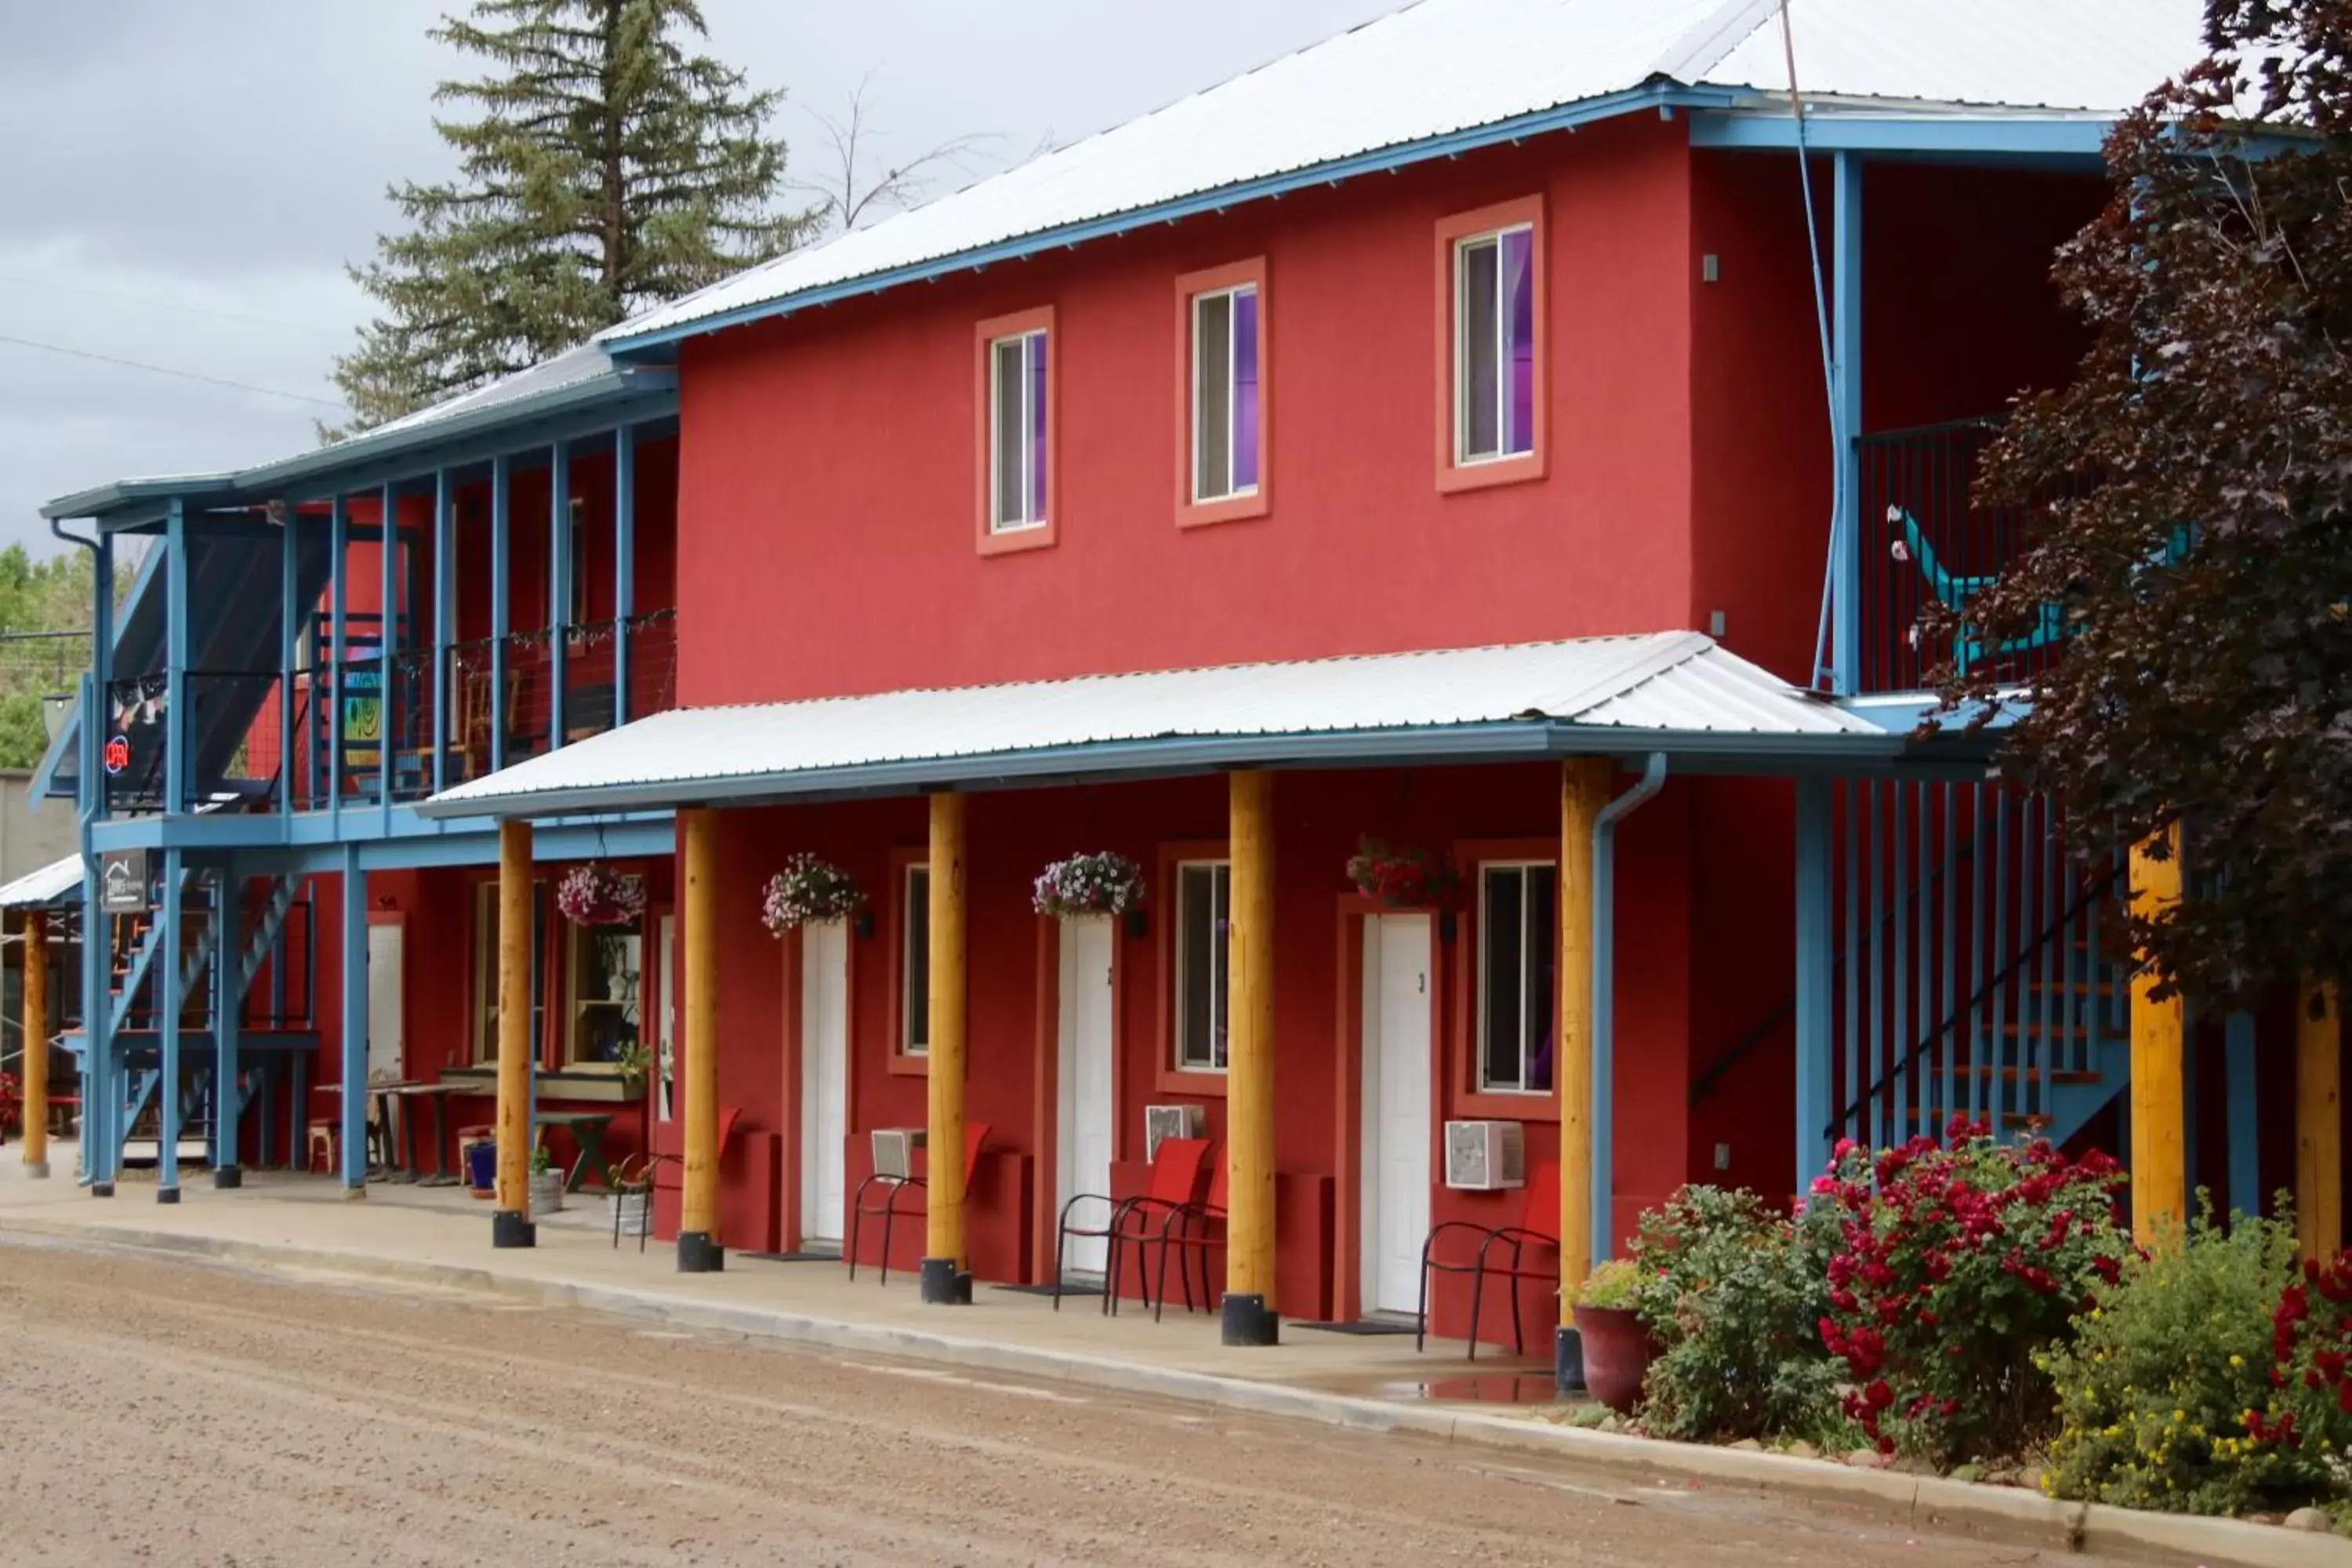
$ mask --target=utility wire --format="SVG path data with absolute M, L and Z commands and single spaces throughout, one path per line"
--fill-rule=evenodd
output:
M 123 291 L 99 289 L 38 278 L 0 275 L 0 286 L 47 289 L 172 312 L 271 327 L 313 338 L 347 337 L 349 332 L 318 324 L 180 303 Z
M 342 410 L 346 405 L 339 401 L 185 371 L 111 355 L 0 333 L 0 342 L 211 384 L 309 403 Z

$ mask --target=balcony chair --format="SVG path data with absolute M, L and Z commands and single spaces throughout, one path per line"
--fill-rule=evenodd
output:
M 638 1199 L 637 1237 L 641 1255 L 646 1249 L 655 1202 L 657 1171 L 665 1163 L 683 1167 L 683 1160 L 677 1155 L 651 1152 L 626 1156 L 614 1169 L 610 1192 L 613 1215 L 613 1247 L 616 1250 L 622 1240 L 624 1212 L 629 1198 Z
M 1173 1212 L 1197 1201 L 1204 1170 L 1212 1146 L 1206 1140 L 1170 1138 L 1161 1141 L 1150 1163 L 1146 1193 L 1139 1197 L 1118 1201 L 1106 1194 L 1084 1194 L 1075 1195 L 1063 1205 L 1058 1218 L 1052 1294 L 1054 1308 L 1057 1311 L 1064 1289 L 1066 1239 L 1071 1237 L 1101 1237 L 1107 1241 L 1106 1280 L 1101 1310 L 1113 1313 L 1118 1289 L 1123 1222 L 1133 1206 L 1147 1204 L 1158 1211 Z M 1099 1229 L 1072 1223 L 1072 1212 L 1084 1203 L 1108 1205 L 1108 1216 Z
M 1162 1321 L 1166 1298 L 1166 1275 L 1171 1253 L 1181 1251 L 1197 1258 L 1202 1295 L 1196 1309 L 1191 1278 L 1182 1260 L 1178 1265 L 1180 1282 L 1185 1295 L 1187 1310 L 1204 1310 L 1215 1304 L 1208 1270 L 1208 1253 L 1224 1241 L 1212 1227 L 1223 1226 L 1228 1216 L 1229 1160 L 1213 1158 L 1205 1197 L 1170 1208 L 1160 1215 L 1157 1227 L 1136 1237 L 1139 1248 L 1157 1247 L 1156 1286 L 1149 1302 L 1153 1308 L 1155 1321 Z M 1150 1211 L 1139 1208 L 1132 1217 L 1147 1223 Z
M 883 1249 L 880 1266 L 880 1282 L 887 1286 L 890 1247 L 896 1218 L 902 1212 L 897 1201 L 900 1193 L 909 1189 L 924 1193 L 927 1206 L 928 1181 L 922 1176 L 901 1177 L 877 1173 L 862 1180 L 853 1198 L 850 1234 L 845 1252 L 851 1280 L 855 1279 L 863 1225 L 867 1217 L 879 1217 L 883 1224 Z M 967 1122 L 965 1127 L 964 1177 L 967 1204 L 979 1154 L 991 1129 L 987 1123 Z M 869 1205 L 867 1193 L 877 1186 L 882 1189 L 878 1200 Z M 924 1211 L 903 1211 L 910 1215 Z
M 1432 1226 L 1423 1248 L 1416 1329 L 1416 1352 L 1425 1348 L 1431 1281 L 1435 1274 L 1469 1275 L 1472 1279 L 1471 1320 L 1467 1335 L 1469 1359 L 1475 1362 L 1485 1279 L 1491 1275 L 1507 1281 L 1510 1293 L 1515 1352 L 1526 1354 L 1519 1286 L 1529 1279 L 1558 1285 L 1559 1169 L 1556 1162 L 1544 1162 L 1530 1167 L 1518 1223 L 1494 1227 L 1465 1220 L 1446 1220 Z M 1451 1258 L 1440 1258 L 1440 1242 L 1454 1234 L 1475 1239 L 1475 1251 Z M 1549 1267 L 1529 1268 L 1524 1262 L 1528 1247 L 1551 1250 L 1555 1259 Z
M 1995 575 L 1954 575 L 1943 567 L 1933 547 L 1912 515 L 1901 506 L 1890 506 L 1887 520 L 1902 535 L 1892 545 L 1895 559 L 1914 563 L 1931 592 L 1945 607 L 1959 614 L 1969 600 L 1999 580 Z M 2003 639 L 1988 649 L 1983 636 L 1973 624 L 1963 617 L 1953 637 L 1952 657 L 1956 672 L 1965 676 L 1972 666 L 1987 660 L 2031 652 L 2058 642 L 2067 634 L 2063 606 L 2045 604 L 2039 607 L 2036 626 L 2024 636 Z

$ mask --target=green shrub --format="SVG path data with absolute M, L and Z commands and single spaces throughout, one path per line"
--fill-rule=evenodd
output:
M 1577 1290 L 1574 1305 L 1601 1309 L 1629 1310 L 1637 1308 L 1642 1282 L 1633 1266 L 1624 1259 L 1609 1259 L 1595 1268 Z
M 2273 1386 L 2274 1315 L 2296 1271 L 2296 1236 L 2292 1221 L 2238 1217 L 2227 1232 L 2215 1226 L 2202 1193 L 2199 1216 L 2183 1237 L 2125 1262 L 2121 1281 L 2075 1320 L 2074 1342 L 2049 1349 L 2036 1359 L 2056 1385 L 2062 1426 L 2049 1450 L 2045 1478 L 2053 1496 L 2209 1515 L 2300 1506 L 2326 1495 L 2326 1477 L 2317 1456 L 2298 1444 L 2260 1440 L 2247 1420 L 2265 1411 L 2294 1426 Z
M 1836 1367 L 1815 1326 L 1828 1310 L 1826 1267 L 1835 1231 L 1820 1216 L 1794 1223 L 1748 1192 L 1690 1185 L 1643 1217 L 1629 1253 L 1642 1278 L 1639 1311 L 1661 1348 L 1646 1379 L 1642 1416 L 1653 1434 L 1687 1440 L 1724 1441 L 1783 1436 L 1851 1447 L 1853 1434 L 1839 1405 Z

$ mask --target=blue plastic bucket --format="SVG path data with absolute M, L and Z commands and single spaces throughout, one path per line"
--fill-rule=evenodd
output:
M 497 1147 L 494 1142 L 484 1141 L 469 1144 L 465 1152 L 466 1175 L 470 1187 L 477 1192 L 489 1192 L 496 1186 Z

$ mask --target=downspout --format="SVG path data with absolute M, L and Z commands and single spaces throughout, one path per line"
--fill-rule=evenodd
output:
M 1591 1239 L 1594 1265 L 1607 1260 L 1611 1250 L 1611 1212 L 1613 1201 L 1613 934 L 1614 843 L 1616 825 L 1657 795 L 1665 782 L 1668 762 L 1664 752 L 1647 755 L 1641 777 L 1633 787 L 1610 801 L 1598 815 L 1593 825 L 1592 999 L 1593 1047 L 1591 1057 L 1592 1123 Z

